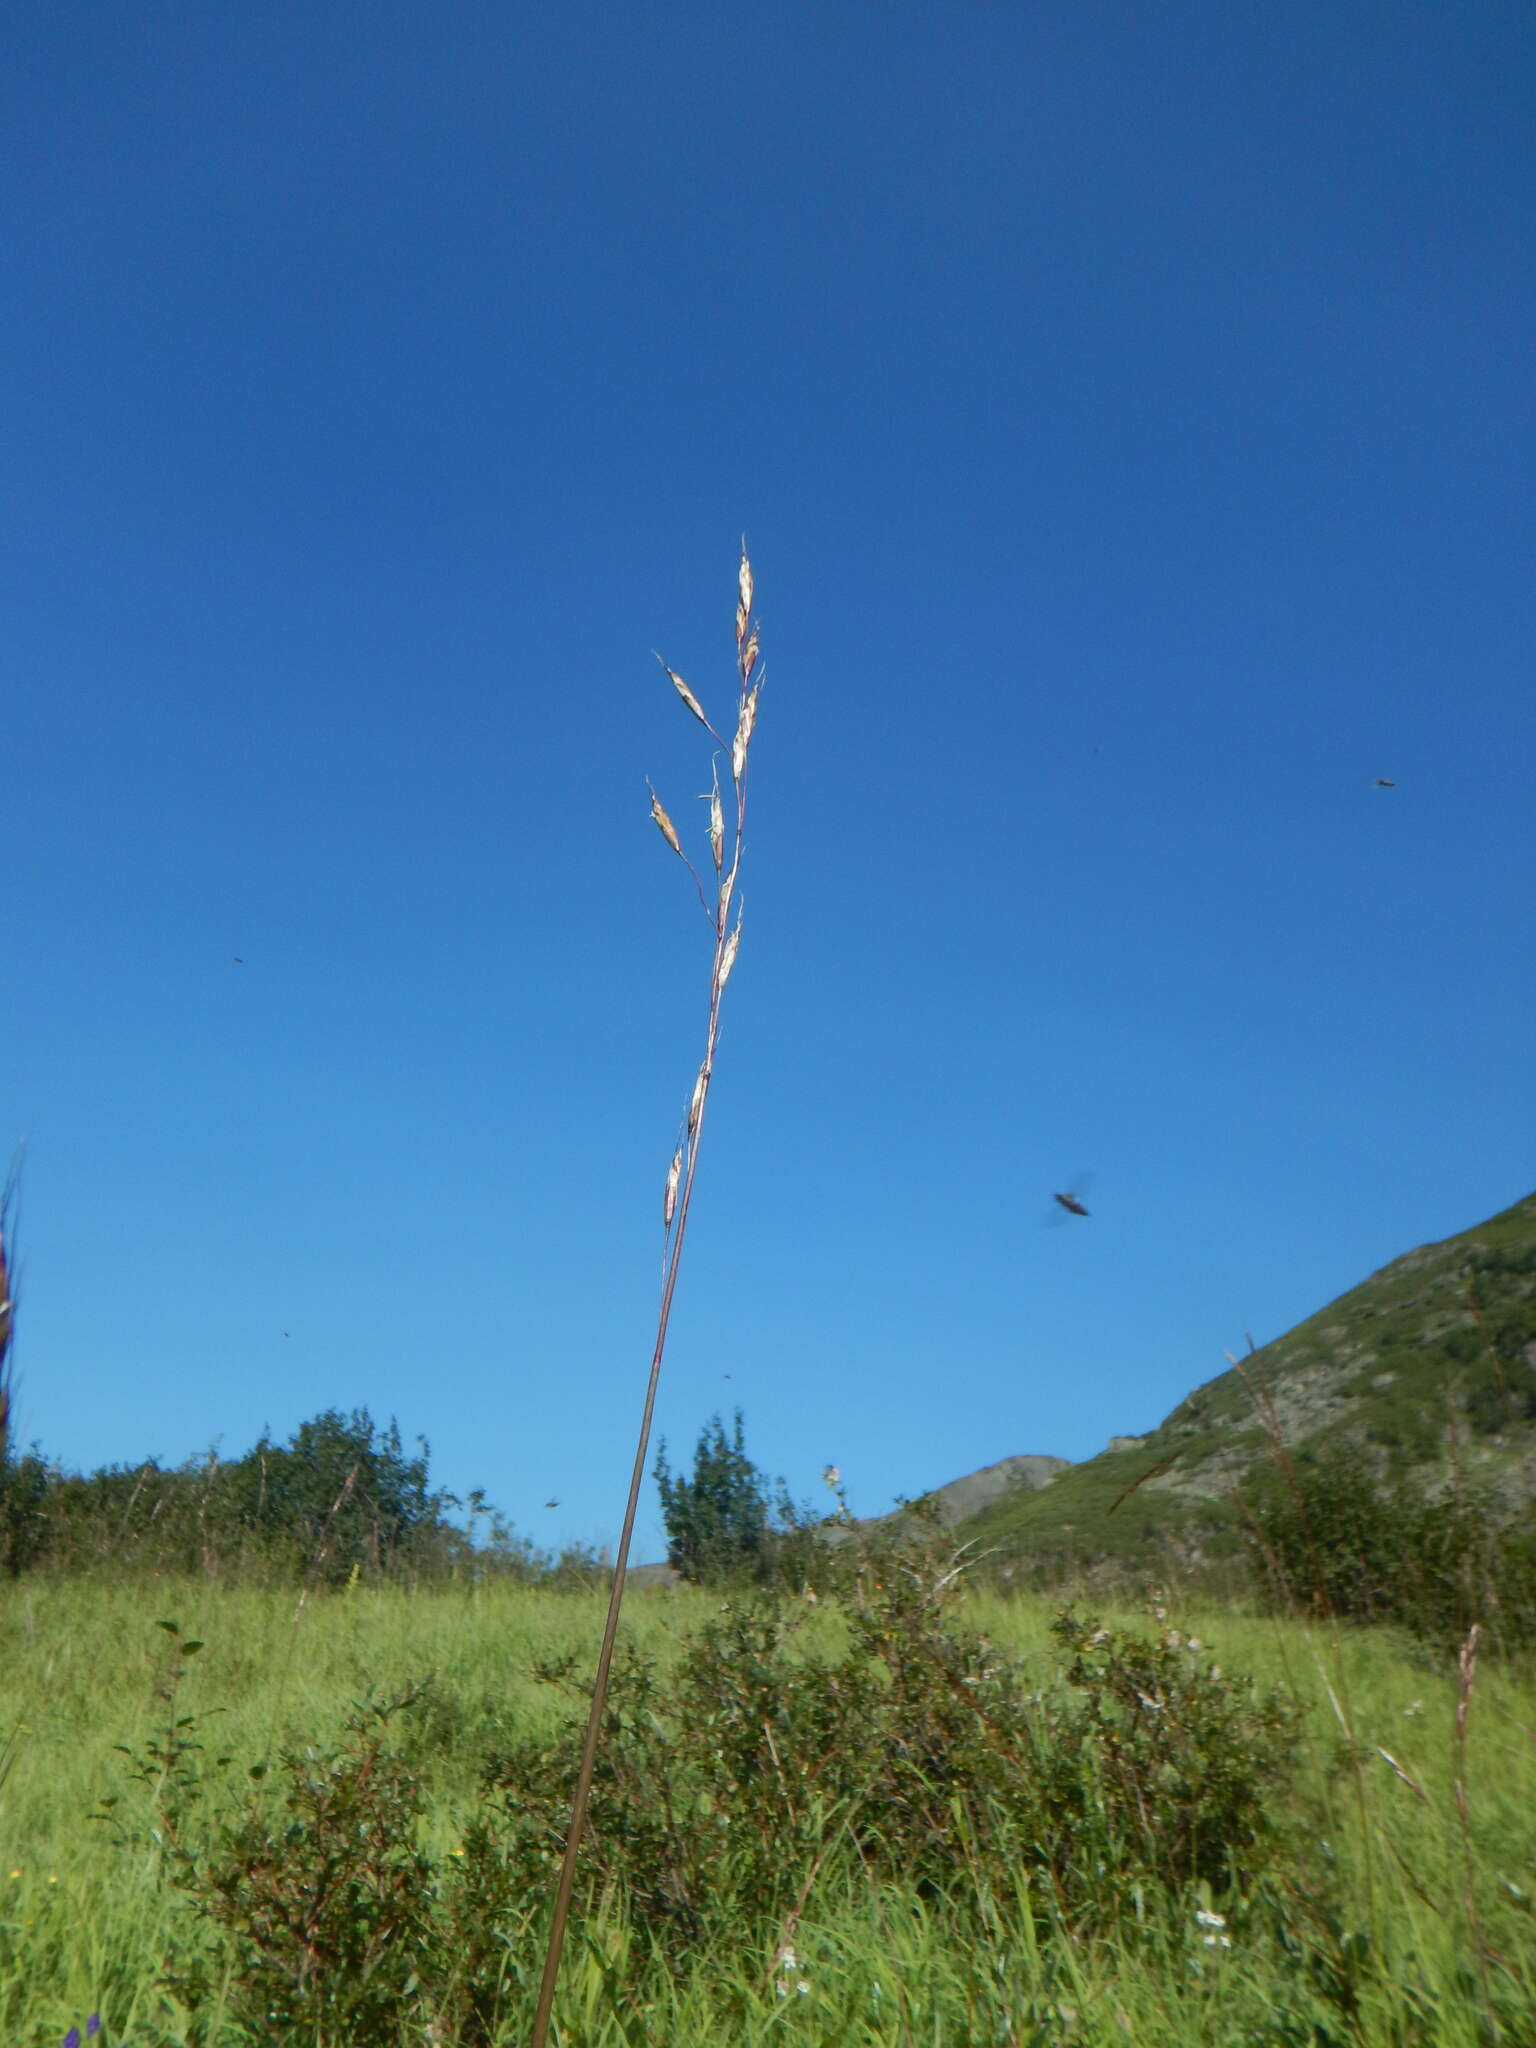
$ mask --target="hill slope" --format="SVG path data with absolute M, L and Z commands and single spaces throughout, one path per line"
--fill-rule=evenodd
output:
M 1405 1254 L 1289 1332 L 1191 1393 L 1156 1430 L 1141 1440 L 1121 1439 L 1099 1456 L 1064 1470 L 1040 1490 L 1011 1489 L 962 1521 L 959 1534 L 1043 1566 L 1076 1566 L 1107 1558 L 1154 1558 L 1161 1550 L 1216 1555 L 1235 1541 L 1234 1489 L 1257 1463 L 1272 1456 L 1260 1411 L 1266 1407 L 1289 1449 L 1300 1454 L 1345 1440 L 1376 1476 L 1420 1476 L 1427 1488 L 1443 1484 L 1453 1456 L 1513 1501 L 1536 1494 L 1536 1194 L 1463 1233 Z

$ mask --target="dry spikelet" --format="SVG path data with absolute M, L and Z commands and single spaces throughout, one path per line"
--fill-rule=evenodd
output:
M 716 768 L 713 777 L 713 785 L 710 797 L 710 816 L 709 835 L 714 864 L 718 873 L 723 865 L 724 829 L 723 811 Z
M 1428 1804 L 1428 1796 L 1423 1789 L 1411 1776 L 1391 1753 L 1384 1748 L 1378 1747 L 1377 1752 L 1401 1781 L 1422 1801 Z
M 665 663 L 658 652 L 655 657 L 674 686 L 683 702 L 700 723 L 708 729 L 708 719 L 699 701 L 683 679 Z
M 701 1114 L 707 1088 L 708 1074 L 708 1067 L 707 1063 L 700 1068 L 695 1084 L 688 1112 L 687 1128 L 690 1138 L 696 1132 Z
M 741 654 L 741 672 L 743 683 L 749 680 L 757 660 L 759 648 L 758 632 L 754 628 Z
M 723 928 L 730 903 L 736 879 L 736 869 L 734 865 L 732 870 L 723 877 L 720 889 L 718 911 L 719 928 Z
M 727 940 L 722 954 L 719 977 L 719 985 L 722 991 L 728 982 L 736 960 L 741 936 L 741 914 L 738 910 L 737 921 Z
M 658 828 L 673 851 L 681 856 L 682 850 L 679 836 L 668 814 L 660 802 L 653 789 L 650 789 L 651 815 Z
M 734 779 L 739 782 L 745 767 L 748 748 L 755 724 L 758 690 L 755 686 L 742 700 L 732 754 Z
M 739 606 L 738 643 L 745 638 L 745 625 L 739 621 L 750 615 L 753 599 L 754 584 L 750 562 L 743 542 L 739 574 Z
M 666 1181 L 664 1197 L 664 1227 L 670 1228 L 674 1217 L 683 1162 L 683 1153 L 680 1146 L 672 1158 Z

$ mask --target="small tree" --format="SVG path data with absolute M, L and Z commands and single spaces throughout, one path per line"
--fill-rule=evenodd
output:
M 702 1429 L 695 1449 L 693 1477 L 671 1477 L 664 1439 L 659 1446 L 654 1470 L 668 1536 L 669 1563 L 685 1578 L 700 1584 L 761 1575 L 768 1568 L 774 1524 L 767 1480 L 745 1453 L 742 1410 L 735 1410 L 733 1433 L 728 1437 L 718 1413 Z

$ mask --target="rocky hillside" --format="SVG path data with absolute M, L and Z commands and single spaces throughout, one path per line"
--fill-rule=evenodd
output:
M 1059 1470 L 1045 1485 L 1034 1471 L 1027 1484 L 1008 1483 L 959 1513 L 959 1534 L 1038 1565 L 1066 1568 L 1102 1560 L 1219 1554 L 1235 1542 L 1234 1490 L 1258 1460 L 1270 1460 L 1274 1431 L 1296 1456 L 1343 1440 L 1378 1477 L 1408 1475 L 1433 1488 L 1447 1484 L 1454 1466 L 1489 1483 L 1511 1501 L 1536 1495 L 1536 1194 L 1462 1234 L 1406 1253 L 1288 1333 L 1191 1393 L 1156 1430 L 1143 1438 L 1117 1437 L 1101 1456 Z M 1011 1460 L 938 1491 L 954 1498 L 1010 1466 L 1062 1462 Z

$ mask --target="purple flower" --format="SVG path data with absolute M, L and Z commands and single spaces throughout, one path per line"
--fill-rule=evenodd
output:
M 94 2013 L 88 2017 L 85 2031 L 88 2038 L 98 2035 L 101 2029 L 101 2021 L 99 2013 Z
M 72 2027 L 64 2038 L 62 2048 L 80 2048 L 81 2035 L 78 2027 Z

